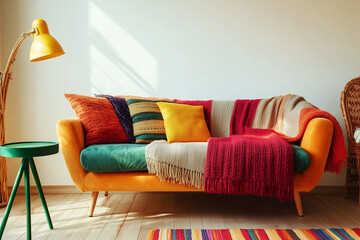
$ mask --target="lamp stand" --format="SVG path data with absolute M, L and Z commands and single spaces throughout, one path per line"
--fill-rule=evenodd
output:
M 11 52 L 6 65 L 4 73 L 0 73 L 0 80 L 1 78 L 0 87 L 1 87 L 0 94 L 0 143 L 1 145 L 5 143 L 5 125 L 4 118 L 6 102 L 6 98 L 8 89 L 9 81 L 12 77 L 12 71 L 16 56 L 19 48 L 23 41 L 28 37 L 35 33 L 35 29 L 32 29 L 27 32 L 22 33 L 15 44 Z M 7 173 L 6 160 L 4 157 L 0 157 L 0 207 L 6 206 L 8 201 L 9 197 L 7 182 Z

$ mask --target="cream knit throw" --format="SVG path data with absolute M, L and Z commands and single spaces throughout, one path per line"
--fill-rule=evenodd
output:
M 207 142 L 198 142 L 176 143 L 169 143 L 163 139 L 158 141 L 154 141 L 146 146 L 146 158 L 148 170 L 150 174 L 155 174 L 159 177 L 161 181 L 177 182 L 181 184 L 193 186 L 200 188 L 203 188 L 204 184 L 204 172 L 207 149 Z
M 211 115 L 211 136 L 214 137 L 229 137 L 230 135 L 230 124 L 235 103 L 235 100 L 213 100 L 212 104 Z

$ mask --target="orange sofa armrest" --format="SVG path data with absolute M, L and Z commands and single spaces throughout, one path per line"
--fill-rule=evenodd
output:
M 84 191 L 84 185 L 83 181 L 85 176 L 88 172 L 81 166 L 80 159 L 80 152 L 85 148 L 84 139 L 84 131 L 80 120 L 76 119 L 65 119 L 57 122 L 57 134 L 61 150 L 72 180 L 77 188 L 81 191 Z
M 300 146 L 307 151 L 310 156 L 310 165 L 308 169 L 301 173 L 294 173 L 294 190 L 299 192 L 303 191 L 307 192 L 312 190 L 318 183 L 324 171 L 327 159 L 331 144 L 333 133 L 333 123 L 329 120 L 325 118 L 313 118 L 308 124 L 303 135 Z

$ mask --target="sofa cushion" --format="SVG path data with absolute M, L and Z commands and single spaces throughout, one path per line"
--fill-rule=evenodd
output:
M 294 151 L 294 172 L 296 173 L 300 173 L 306 170 L 310 165 L 310 157 L 308 153 L 302 148 L 300 146 L 294 145 L 293 144 L 291 145 Z
M 149 143 L 155 140 L 167 140 L 165 131 L 164 122 L 159 108 L 156 103 L 160 101 L 165 101 L 167 100 L 162 100 L 139 98 L 126 98 L 133 124 L 134 134 L 137 143 Z
M 146 171 L 147 167 L 145 155 L 146 144 L 95 144 L 86 148 L 81 152 L 80 161 L 84 169 L 90 172 L 119 172 L 142 171 Z M 163 140 L 163 142 L 157 141 L 157 146 L 164 148 L 160 148 L 155 151 L 148 152 L 149 157 L 156 158 L 161 157 L 161 160 L 165 162 L 172 157 L 178 158 L 181 155 L 177 156 L 182 151 L 174 150 L 178 146 L 183 147 L 190 146 L 188 147 L 200 145 L 202 143 L 187 143 L 169 144 Z M 310 166 L 310 158 L 306 151 L 296 145 L 292 145 L 294 152 L 294 172 L 299 173 L 304 171 Z M 195 159 L 199 159 L 199 157 L 204 151 L 200 151 L 196 154 Z M 205 144 L 205 155 L 202 157 L 205 162 L 207 142 Z M 190 155 L 184 154 L 189 158 L 188 162 L 192 159 Z M 160 154 L 159 150 L 165 154 Z M 154 157 L 156 152 L 158 157 Z M 203 171 L 199 170 L 197 171 L 201 172 Z M 170 151 L 165 151 L 167 149 Z
M 84 149 L 81 153 L 80 160 L 82 165 L 84 169 L 90 172 L 122 172 L 139 171 L 143 171 L 147 170 L 147 167 L 145 157 L 145 152 L 146 144 L 98 144 L 96 145 L 92 145 Z
M 205 120 L 204 110 L 203 106 L 193 106 L 184 104 L 170 103 L 159 102 L 158 105 L 160 109 L 162 115 L 164 119 L 164 123 L 167 137 L 169 143 L 176 142 L 206 142 L 210 136 L 210 133 L 207 127 Z
M 65 94 L 65 97 L 70 101 L 71 105 L 82 124 L 85 130 L 85 145 L 88 146 L 93 144 L 106 143 L 123 143 L 128 142 L 128 138 L 125 131 L 118 118 L 115 112 L 111 103 L 105 98 L 98 98 L 74 94 Z

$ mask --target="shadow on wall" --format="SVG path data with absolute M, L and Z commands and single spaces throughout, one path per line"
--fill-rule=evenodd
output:
M 111 5 L 107 4 L 101 3 L 101 7 L 90 1 L 89 6 L 89 35 L 90 43 L 89 47 L 90 61 L 90 69 L 91 91 L 94 93 L 107 93 L 116 95 L 126 94 L 153 95 L 157 95 L 158 79 L 158 68 L 156 59 L 139 43 L 123 29 L 119 25 L 122 21 L 119 12 L 115 15 L 104 12 L 104 4 L 112 8 L 122 10 L 123 8 L 122 4 L 116 2 Z
M 357 44 L 358 36 L 354 34 L 351 27 L 357 18 L 351 6 L 345 6 L 339 3 L 328 4 L 324 1 L 300 3 L 288 2 L 273 4 L 256 1 L 166 1 L 162 0 L 148 1 L 108 1 L 90 0 L 89 5 L 89 43 L 91 90 L 97 93 L 134 94 L 153 96 L 212 99 L 261 98 L 290 93 L 302 95 L 317 105 L 332 105 L 340 100 L 332 100 L 346 82 L 344 72 L 352 72 L 355 66 L 353 61 L 349 62 L 348 56 L 353 56 L 353 45 Z M 327 91 L 322 93 L 323 100 L 318 97 L 318 90 L 330 82 L 332 87 Z

